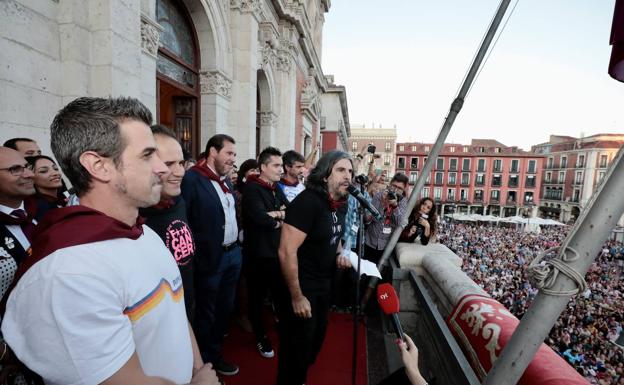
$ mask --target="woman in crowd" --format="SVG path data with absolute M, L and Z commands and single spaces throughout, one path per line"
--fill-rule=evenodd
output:
M 423 245 L 427 245 L 431 237 L 436 232 L 437 221 L 436 206 L 433 200 L 429 197 L 425 197 L 420 200 L 415 207 L 410 215 L 408 224 L 405 229 L 401 234 L 400 241 L 405 242 L 414 242 L 419 235 L 422 246 Z
M 39 222 L 48 210 L 66 206 L 67 200 L 64 194 L 63 182 L 61 173 L 57 165 L 52 158 L 44 155 L 38 155 L 28 158 L 29 165 L 34 174 L 33 181 L 36 191 L 35 198 L 37 202 L 37 209 L 36 218 Z

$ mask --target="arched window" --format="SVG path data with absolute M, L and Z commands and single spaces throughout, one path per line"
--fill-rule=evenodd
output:
M 198 64 L 195 34 L 188 17 L 185 12 L 172 0 L 158 0 L 156 11 L 157 22 L 163 27 L 160 38 L 161 46 L 159 50 L 157 62 L 157 70 L 162 74 L 189 88 L 196 89 L 198 76 Z
M 199 112 L 198 100 L 200 95 L 199 84 L 199 69 L 198 40 L 189 13 L 181 0 L 157 0 L 156 9 L 156 15 L 157 21 L 163 29 L 160 38 L 160 44 L 156 64 L 157 69 L 158 109 L 158 122 L 172 128 L 180 141 L 183 149 L 195 154 L 199 152 L 199 140 L 200 136 L 198 120 Z

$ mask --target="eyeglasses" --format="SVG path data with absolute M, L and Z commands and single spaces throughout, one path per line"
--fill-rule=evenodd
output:
M 11 175 L 16 176 L 21 176 L 28 167 L 28 163 L 23 165 L 16 165 L 6 168 L 0 168 L 0 170 L 5 171 L 9 171 Z

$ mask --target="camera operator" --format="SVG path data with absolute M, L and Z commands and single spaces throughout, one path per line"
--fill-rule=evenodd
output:
M 420 200 L 415 207 L 410 215 L 408 223 L 401 235 L 400 240 L 402 242 L 414 242 L 418 236 L 422 245 L 427 245 L 432 236 L 435 232 L 437 224 L 437 220 L 436 207 L 434 202 L 430 197 L 425 197 Z
M 392 179 L 387 189 L 380 191 L 373 196 L 372 203 L 375 208 L 384 216 L 382 221 L 375 220 L 372 216 L 367 216 L 367 221 L 371 221 L 366 230 L 365 251 L 365 258 L 377 264 L 392 233 L 396 227 L 402 220 L 406 212 L 407 204 L 407 200 L 405 196 L 405 191 L 408 184 L 408 177 L 402 173 L 397 173 Z

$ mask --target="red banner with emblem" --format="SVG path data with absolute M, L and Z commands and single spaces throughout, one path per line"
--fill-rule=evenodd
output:
M 448 321 L 449 327 L 462 348 L 466 356 L 478 377 L 482 381 L 491 368 L 518 325 L 520 321 L 501 304 L 492 298 L 480 295 L 467 295 L 461 299 L 454 309 Z M 549 347 L 543 343 L 518 383 L 520 385 L 590 385 L 587 381 Z

